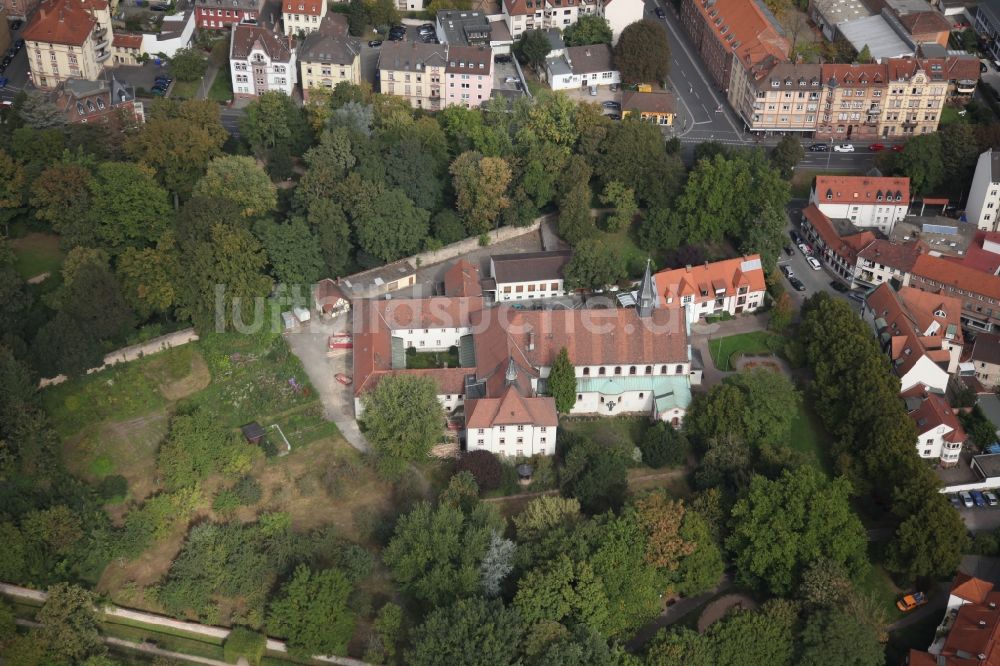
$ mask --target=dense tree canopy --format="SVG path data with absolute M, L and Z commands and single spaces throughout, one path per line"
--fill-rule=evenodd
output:
M 288 645 L 293 654 L 303 657 L 318 655 L 343 655 L 353 631 L 355 618 L 347 608 L 348 597 L 352 586 L 342 572 L 331 569 L 313 572 L 307 566 L 299 566 L 269 608 L 268 627 L 274 634 L 288 639 Z
M 364 411 L 362 421 L 364 432 L 373 445 L 377 465 L 385 474 L 397 475 L 408 462 L 425 456 L 441 434 L 444 422 L 442 409 L 437 399 L 437 386 L 432 379 L 410 375 L 399 375 L 381 379 L 374 390 L 366 394 L 363 400 Z
M 646 83 L 654 85 L 664 85 L 669 74 L 670 50 L 665 31 L 660 25 L 648 18 L 628 25 L 622 32 L 614 48 L 614 60 L 624 82 L 634 84 Z

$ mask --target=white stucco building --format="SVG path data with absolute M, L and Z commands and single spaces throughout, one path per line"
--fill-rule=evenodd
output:
M 560 55 L 547 58 L 545 65 L 546 78 L 552 90 L 572 90 L 603 86 L 618 85 L 621 81 L 620 73 L 614 66 L 611 48 L 606 44 L 595 44 L 595 45 L 571 47 L 565 48 Z
M 510 301 L 557 297 L 565 294 L 564 268 L 571 258 L 572 251 L 555 251 L 500 255 L 492 255 L 490 265 L 491 278 L 484 282 L 484 290 L 493 293 L 495 301 Z
M 979 229 L 987 231 L 997 231 L 1000 214 L 1000 152 L 995 151 L 991 148 L 979 156 L 966 207 L 966 217 L 969 222 L 976 225 Z
M 386 377 L 396 375 L 426 376 L 436 382 L 438 398 L 450 422 L 463 421 L 466 450 L 486 450 L 500 456 L 517 457 L 554 454 L 558 422 L 554 399 L 548 395 L 548 376 L 557 355 L 565 348 L 577 380 L 577 397 L 571 413 L 603 415 L 640 414 L 680 426 L 691 400 L 690 384 L 700 382 L 701 375 L 689 343 L 687 325 L 678 308 L 657 307 L 654 283 L 648 270 L 638 291 L 636 308 L 596 309 L 522 310 L 507 304 L 489 307 L 482 297 L 436 297 L 428 299 L 359 300 L 354 303 L 353 343 L 355 413 L 361 416 L 364 396 Z M 456 346 L 458 366 L 421 369 L 409 367 L 414 352 L 443 351 Z
M 616 43 L 622 31 L 629 25 L 644 18 L 644 4 L 639 0 L 503 0 L 501 6 L 503 18 L 514 40 L 528 30 L 548 30 L 554 28 L 563 30 L 576 23 L 580 16 L 595 15 L 606 19 L 612 31 L 612 43 Z
M 764 274 L 759 254 L 658 272 L 654 278 L 660 307 L 683 307 L 688 323 L 693 323 L 705 316 L 727 314 L 734 316 L 746 312 L 752 312 L 763 306 L 766 290 Z
M 854 226 L 862 228 L 876 228 L 888 236 L 896 222 L 905 219 L 910 203 L 909 177 L 838 176 L 818 175 L 808 200 L 828 217 L 849 220 Z
M 248 99 L 256 97 L 268 91 L 279 91 L 291 96 L 297 81 L 297 71 L 295 45 L 293 38 L 276 33 L 267 28 L 256 25 L 242 23 L 234 26 L 231 33 L 230 64 L 233 93 L 237 99 Z
M 917 386 L 903 394 L 908 414 L 915 424 L 918 434 L 916 449 L 919 456 L 928 459 L 939 459 L 942 466 L 949 467 L 958 464 L 963 444 L 967 436 L 952 408 L 943 396 L 925 391 L 923 386 Z

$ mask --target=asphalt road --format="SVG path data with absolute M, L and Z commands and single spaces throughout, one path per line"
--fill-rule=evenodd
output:
M 27 48 L 22 48 L 1 76 L 6 77 L 9 81 L 7 85 L 2 89 L 0 89 L 0 100 L 13 100 L 14 96 L 23 89 L 27 81 L 28 73 Z M 11 31 L 11 44 L 21 37 L 24 25 L 20 31 Z

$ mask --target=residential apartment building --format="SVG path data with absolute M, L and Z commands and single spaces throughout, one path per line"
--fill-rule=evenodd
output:
M 644 18 L 644 4 L 639 0 L 504 0 L 501 4 L 503 19 L 506 24 L 512 38 L 516 40 L 526 31 L 538 29 L 543 30 L 555 29 L 564 30 L 571 25 L 575 24 L 581 15 L 597 15 L 606 19 L 612 31 L 612 43 L 616 43 L 622 31 L 629 25 Z
M 986 389 L 993 390 L 1000 385 L 1000 336 L 989 333 L 978 333 L 973 342 L 968 361 L 974 365 L 974 376 Z
M 267 28 L 249 24 L 236 24 L 231 31 L 230 63 L 233 91 L 236 99 L 250 99 L 269 91 L 279 91 L 291 96 L 297 81 L 296 53 L 294 39 L 285 35 L 278 34 Z
M 385 377 L 397 375 L 413 375 L 431 378 L 438 386 L 438 397 L 449 419 L 461 419 L 466 450 L 488 450 L 500 456 L 517 457 L 554 454 L 559 424 L 553 399 L 547 395 L 547 379 L 556 355 L 566 348 L 577 378 L 577 399 L 572 413 L 608 415 L 639 413 L 679 426 L 690 402 L 690 383 L 700 375 L 693 371 L 688 329 L 676 310 L 657 308 L 652 277 L 647 269 L 639 290 L 638 308 L 605 309 L 521 310 L 506 304 L 488 308 L 481 297 L 437 297 L 429 299 L 360 300 L 355 306 L 353 329 L 354 347 L 355 409 L 358 416 L 364 411 L 363 397 Z M 407 368 L 407 347 L 429 351 L 458 347 L 460 367 L 425 370 Z
M 635 113 L 641 120 L 661 126 L 674 126 L 676 112 L 673 94 L 668 91 L 642 92 L 626 90 L 622 92 L 621 113 L 623 118 Z
M 465 46 L 490 46 L 493 31 L 491 22 L 486 14 L 478 11 L 442 10 L 437 12 L 435 29 L 438 40 L 443 44 Z
M 876 239 L 858 252 L 854 280 L 855 284 L 863 288 L 875 287 L 891 281 L 895 286 L 905 286 L 909 285 L 913 267 L 919 257 L 930 249 L 921 241 L 902 244 L 895 244 L 883 239 Z
M 974 12 L 975 16 L 974 25 L 975 32 L 987 39 L 982 40 L 991 60 L 1000 62 L 1000 0 L 984 0 L 976 4 Z
M 489 46 L 473 46 L 447 45 L 447 63 L 445 67 L 446 89 L 445 106 L 463 106 L 467 108 L 477 108 L 490 100 L 493 86 L 493 52 Z
M 401 41 L 384 43 L 380 50 L 378 65 L 378 75 L 381 93 L 403 97 L 415 108 L 431 110 L 439 110 L 444 107 L 443 84 L 445 80 L 445 69 L 447 62 L 447 46 L 412 42 Z
M 802 220 L 801 227 L 803 235 L 811 246 L 814 256 L 825 263 L 842 279 L 850 285 L 854 282 L 859 253 L 875 241 L 875 234 L 870 231 L 841 236 L 835 228 L 831 219 L 811 202 L 802 212 Z
M 546 77 L 552 90 L 569 90 L 609 85 L 618 85 L 621 81 L 620 74 L 614 65 L 611 48 L 605 43 L 585 46 L 568 47 L 558 56 L 547 58 L 545 63 Z
M 822 65 L 822 78 L 826 85 L 823 97 L 822 113 L 817 129 L 816 137 L 834 140 L 872 140 L 877 138 L 886 94 L 888 73 L 885 65 L 834 65 Z
M 888 86 L 887 97 L 884 104 L 879 135 L 884 138 L 906 137 L 936 132 L 949 86 L 944 74 L 944 62 L 939 59 L 920 60 L 916 59 L 890 59 L 887 64 L 888 72 Z
M 40 4 L 40 0 L 0 0 L 0 13 L 5 13 L 8 20 L 19 20 L 26 21 L 28 17 L 32 14 L 35 8 Z
M 557 297 L 566 294 L 564 271 L 572 256 L 572 251 L 537 252 L 516 254 L 493 255 L 490 259 L 490 278 L 483 283 L 484 291 L 492 292 L 494 300 L 498 302 Z
M 910 666 L 962 666 L 968 664 L 993 664 L 1000 660 L 1000 593 L 994 589 L 994 584 L 959 571 L 955 577 L 943 617 L 935 632 L 933 641 L 927 650 L 910 649 L 905 662 Z M 980 484 L 972 487 L 983 487 L 987 484 Z
M 244 21 L 255 23 L 261 20 L 265 0 L 193 0 L 195 11 L 196 27 L 200 29 L 220 30 L 229 28 Z
M 327 0 L 282 0 L 282 20 L 285 36 L 303 36 L 318 31 L 322 22 L 327 14 Z
M 910 200 L 909 177 L 834 176 L 817 175 L 808 201 L 829 217 L 849 220 L 853 226 L 864 228 L 876 228 L 885 235 L 890 234 L 896 222 L 904 220 L 908 212 Z
M 324 89 L 331 90 L 342 82 L 358 85 L 361 80 L 361 44 L 359 40 L 345 36 L 339 37 L 319 31 L 310 34 L 303 40 L 297 54 L 304 102 L 309 100 L 310 92 L 315 89 Z
M 759 254 L 658 272 L 653 279 L 660 307 L 680 307 L 684 309 L 687 323 L 694 323 L 704 316 L 725 314 L 734 315 L 754 311 L 763 306 L 766 288 L 764 274 Z
M 113 34 L 112 51 L 113 55 L 112 62 L 113 66 L 124 65 L 128 65 L 133 66 L 141 64 L 140 57 L 143 52 L 143 34 L 117 32 Z
M 917 259 L 912 267 L 909 284 L 926 291 L 957 297 L 962 300 L 962 324 L 974 330 L 991 332 L 1000 327 L 1000 277 L 992 276 L 958 262 L 941 257 L 923 253 Z
M 764 3 L 757 0 L 682 0 L 680 7 L 681 24 L 690 37 L 697 52 L 717 87 L 731 97 L 731 80 L 734 69 L 732 65 L 733 59 L 738 60 L 743 68 L 748 70 L 770 60 L 776 63 L 786 61 L 790 52 L 790 44 L 777 20 Z
M 904 288 L 898 293 L 888 284 L 883 284 L 868 294 L 861 316 L 873 326 L 883 351 L 889 356 L 893 371 L 900 379 L 901 391 L 905 392 L 919 385 L 942 395 L 946 392 L 950 375 L 957 369 L 962 346 L 962 338 L 959 320 L 960 301 L 949 297 L 931 294 L 941 302 L 933 312 L 922 314 L 920 321 L 904 301 L 904 293 L 920 292 L 913 288 Z M 924 303 L 912 297 L 915 309 L 920 310 Z
M 966 206 L 966 219 L 982 230 L 992 232 L 1000 230 L 1000 151 L 995 151 L 991 148 L 979 156 Z
M 31 82 L 38 88 L 49 89 L 70 78 L 97 80 L 111 58 L 113 33 L 109 8 L 106 0 L 46 0 L 41 2 L 23 30 L 22 37 L 25 41 Z
M 927 459 L 938 459 L 942 468 L 952 467 L 958 464 L 963 446 L 967 436 L 952 408 L 943 396 L 926 391 L 924 387 L 918 386 L 902 394 L 908 414 L 915 424 L 918 435 L 916 447 L 919 457 Z
M 824 92 L 820 65 L 777 63 L 769 59 L 765 64 L 744 66 L 742 62 L 734 63 L 729 97 L 732 105 L 744 123 L 746 130 L 754 132 L 788 132 L 810 134 L 816 129 Z
M 134 88 L 110 75 L 109 80 L 66 79 L 49 95 L 49 99 L 64 115 L 68 123 L 111 123 L 113 128 L 122 129 L 135 124 L 145 122 L 144 104 L 136 98 Z

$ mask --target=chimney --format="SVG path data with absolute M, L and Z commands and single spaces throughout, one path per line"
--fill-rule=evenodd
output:
M 692 266 L 689 264 L 688 263 L 685 267 L 686 272 L 689 273 L 691 272 Z
M 585 55 L 586 57 L 590 57 L 591 56 L 591 52 L 589 48 L 588 47 L 585 51 Z
M 535 344 L 534 343 L 534 334 L 533 332 L 529 332 L 527 348 L 528 351 L 534 351 Z
M 979 620 L 978 625 L 981 627 L 985 627 L 987 624 L 985 620 Z

